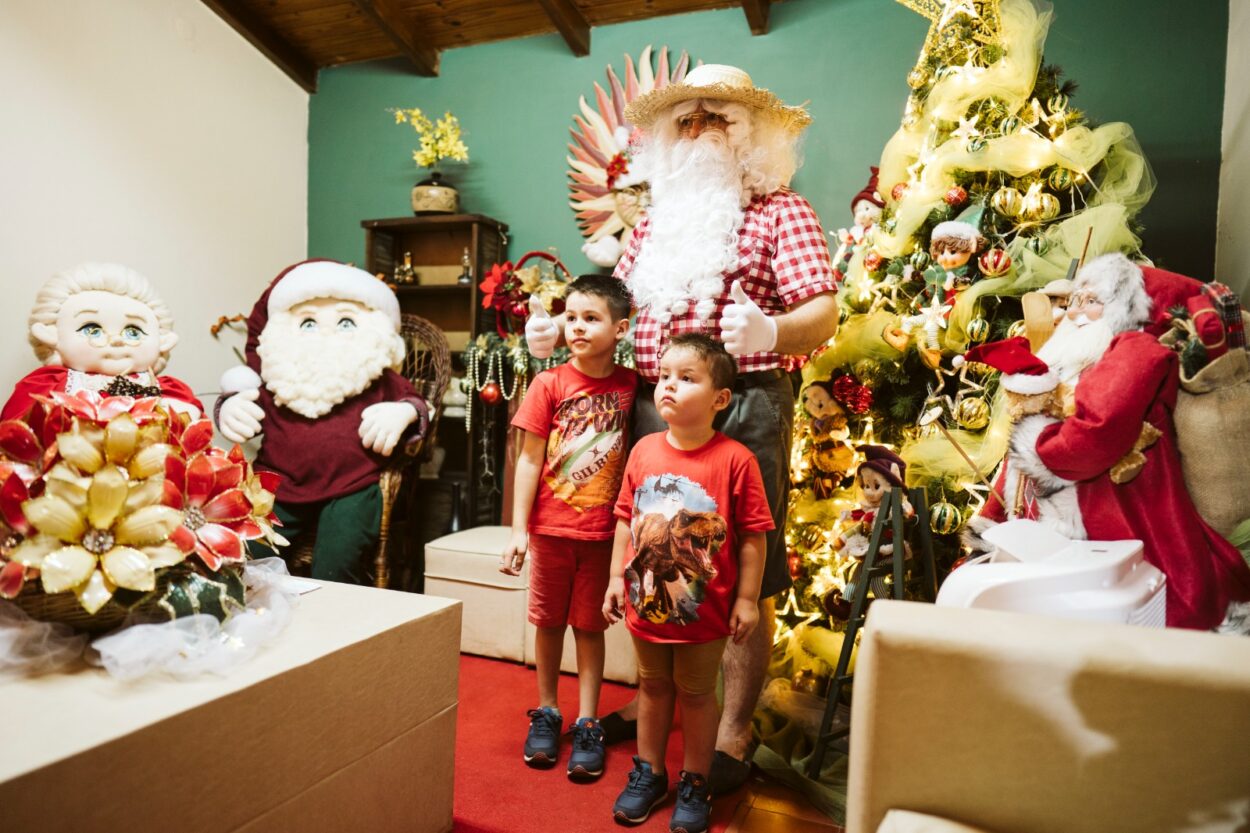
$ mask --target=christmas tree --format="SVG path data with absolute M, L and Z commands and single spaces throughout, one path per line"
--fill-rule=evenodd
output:
M 1059 298 L 1073 261 L 1112 251 L 1137 252 L 1139 244 L 1134 218 L 1152 192 L 1154 181 L 1128 124 L 1095 125 L 1072 103 L 1076 85 L 1043 61 L 1043 45 L 1051 17 L 1050 6 L 1028 0 L 898 0 L 932 22 L 919 59 L 906 78 L 910 90 L 900 127 L 884 148 L 876 184 L 882 211 L 874 224 L 840 233 L 837 264 L 844 277 L 840 332 L 806 364 L 791 467 L 793 481 L 787 539 L 794 590 L 780 607 L 781 637 L 791 662 L 774 670 L 789 676 L 814 657 L 830 662 L 829 637 L 815 637 L 815 628 L 838 630 L 858 562 L 848 543 L 864 525 L 853 478 L 865 445 L 882 446 L 902 456 L 909 485 L 924 486 L 928 499 L 928 523 L 936 534 L 939 578 L 960 556 L 958 532 L 989 494 L 988 479 L 1006 451 L 1007 419 L 998 403 L 996 374 L 984 365 L 953 366 L 951 359 L 977 343 L 1024 333 L 1021 296 L 1042 288 Z

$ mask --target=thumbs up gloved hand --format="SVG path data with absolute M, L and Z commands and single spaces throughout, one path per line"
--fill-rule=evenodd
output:
M 730 291 L 731 303 L 724 308 L 719 324 L 724 345 L 730 354 L 739 355 L 770 351 L 774 348 L 777 338 L 777 322 L 763 312 L 758 305 L 747 296 L 739 281 L 734 281 Z
M 531 295 L 529 301 L 530 314 L 525 325 L 525 337 L 528 350 L 535 358 L 542 359 L 547 358 L 553 353 L 564 325 L 564 314 L 552 317 L 548 314 L 541 301 L 537 296 Z

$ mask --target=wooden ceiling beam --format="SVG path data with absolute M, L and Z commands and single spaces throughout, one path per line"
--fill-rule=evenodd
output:
M 573 4 L 572 0 L 538 0 L 540 4 L 575 56 L 582 57 L 589 54 L 591 37 L 589 24 L 578 8 Z
M 439 50 L 432 47 L 420 34 L 414 21 L 400 7 L 396 0 L 353 0 L 356 6 L 370 18 L 413 65 L 418 74 L 432 77 L 438 75 L 440 56 Z
M 767 34 L 770 5 L 770 0 L 742 0 L 742 6 L 753 36 Z
M 249 9 L 242 0 L 201 0 L 207 6 L 308 93 L 316 93 L 318 67 L 296 48 L 277 34 Z

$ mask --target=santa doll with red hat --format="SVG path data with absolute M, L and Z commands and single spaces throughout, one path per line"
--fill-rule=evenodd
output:
M 1031 499 L 1036 502 L 1033 517 L 1071 538 L 1094 540 L 1142 540 L 1145 558 L 1167 576 L 1167 625 L 1198 629 L 1218 628 L 1226 619 L 1232 603 L 1250 601 L 1250 569 L 1237 549 L 1202 521 L 1187 490 L 1181 468 L 1172 418 L 1179 386 L 1178 357 L 1144 329 L 1160 318 L 1143 269 L 1117 253 L 1093 259 L 1076 274 L 1067 313 L 1048 342 L 1038 352 L 1039 363 L 1024 362 L 1015 374 L 1040 379 L 1026 384 L 1068 387 L 1064 419 L 1049 411 L 1025 415 L 1013 426 L 1008 453 L 998 480 L 1007 507 L 991 496 L 972 528 L 1005 520 Z M 1181 289 L 1168 272 L 1149 280 L 1169 294 Z
M 261 295 L 247 321 L 246 365 L 229 369 L 222 377 L 223 398 L 219 400 L 217 416 L 220 432 L 235 443 L 265 434 L 254 465 L 281 475 L 275 511 L 283 524 L 283 534 L 294 543 L 302 533 L 317 528 L 311 572 L 314 578 L 361 582 L 365 556 L 375 548 L 379 535 L 382 502 L 378 482 L 389 457 L 400 444 L 418 441 L 429 421 L 426 402 L 397 370 L 404 357 L 405 345 L 399 333 L 400 313 L 394 293 L 382 282 L 362 270 L 330 260 L 308 260 L 285 269 Z

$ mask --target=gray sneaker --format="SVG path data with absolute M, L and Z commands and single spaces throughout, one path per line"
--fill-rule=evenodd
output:
M 634 825 L 646 821 L 653 809 L 667 797 L 668 791 L 667 779 L 654 773 L 650 764 L 641 760 L 638 756 L 633 756 L 634 767 L 628 776 L 627 785 L 616 801 L 613 808 L 613 817 L 618 823 Z
M 584 781 L 593 780 L 602 774 L 605 760 L 604 733 L 598 721 L 594 718 L 582 718 L 575 723 L 572 729 L 573 748 L 568 763 L 568 777 L 573 780 Z
M 559 748 L 559 736 L 562 725 L 562 719 L 558 711 L 550 707 L 543 707 L 526 712 L 531 720 L 530 726 L 524 747 L 524 761 L 532 767 L 545 768 L 553 766 L 557 760 Z

